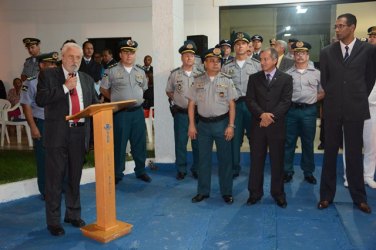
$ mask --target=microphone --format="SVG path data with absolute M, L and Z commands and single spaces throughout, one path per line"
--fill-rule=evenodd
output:
M 68 76 L 72 77 L 71 78 L 76 76 L 77 74 L 76 70 L 75 72 L 74 70 L 73 72 L 68 74 Z M 72 90 L 69 90 L 70 95 L 72 95 L 74 93 L 74 89 L 70 89 Z

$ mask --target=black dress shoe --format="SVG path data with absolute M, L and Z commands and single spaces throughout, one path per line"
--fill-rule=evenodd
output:
M 247 205 L 253 205 L 257 203 L 257 202 L 261 200 L 261 199 L 259 196 L 258 198 L 254 197 L 249 197 L 247 201 Z
M 287 174 L 284 174 L 284 179 L 283 177 L 284 183 L 288 183 L 293 179 L 293 175 L 289 173 L 285 173 Z
M 192 175 L 194 179 L 198 179 L 198 175 L 197 171 L 192 170 L 191 173 L 192 171 Z
M 224 195 L 222 196 L 224 201 L 226 202 L 224 203 L 231 204 L 235 201 L 234 200 L 232 195 Z
M 312 175 L 311 176 L 307 176 L 303 179 L 306 179 L 304 180 L 311 184 L 314 184 L 314 186 L 317 182 L 316 178 Z
M 328 208 L 328 207 L 331 202 L 330 202 L 326 200 L 323 200 L 319 202 L 317 206 L 318 209 L 322 210 Z
M 178 172 L 176 176 L 176 179 L 179 180 L 183 180 L 185 178 L 186 174 L 187 173 L 179 172 Z
M 275 199 L 277 205 L 282 208 L 286 208 L 287 207 L 287 203 L 285 198 L 278 198 L 280 199 Z
M 361 203 L 355 205 L 358 207 L 359 211 L 360 210 L 365 213 L 371 214 L 369 213 L 371 213 L 371 209 L 369 205 L 365 202 L 361 202 Z
M 318 150 L 324 150 L 324 144 L 322 143 L 321 142 L 318 146 Z
M 87 224 L 81 219 L 73 219 L 65 218 L 64 221 L 66 223 L 70 223 L 72 226 L 80 228 L 81 227 L 85 226 Z
M 145 182 L 150 183 L 152 181 L 151 177 L 149 177 L 146 173 L 144 174 L 143 174 L 139 176 L 136 177 L 139 179 L 140 179 Z
M 62 226 L 58 225 L 48 225 L 47 228 L 49 231 L 51 235 L 56 236 L 61 236 L 65 234 L 65 231 Z
M 196 196 L 192 198 L 192 203 L 197 203 L 202 201 L 207 198 L 209 198 L 209 195 L 205 195 L 197 194 Z

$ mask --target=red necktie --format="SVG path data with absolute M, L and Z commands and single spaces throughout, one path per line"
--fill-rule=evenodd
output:
M 72 115 L 73 115 L 79 112 L 80 111 L 80 107 L 79 100 L 76 88 L 75 88 L 70 91 L 70 95 L 72 111 Z M 74 123 L 77 123 L 79 119 L 74 119 Z

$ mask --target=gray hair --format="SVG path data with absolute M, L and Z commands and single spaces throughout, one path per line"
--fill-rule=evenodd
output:
M 271 55 L 271 58 L 274 59 L 278 60 L 278 51 L 277 53 L 276 49 L 270 47 L 270 48 L 265 49 L 260 52 L 260 56 L 261 54 L 261 53 L 269 51 Z
M 285 54 L 288 49 L 288 46 L 286 42 L 283 40 L 277 40 L 276 43 L 279 43 L 282 48 L 284 49 L 284 52 Z
M 83 56 L 83 50 L 78 44 L 71 42 L 67 42 L 69 43 L 64 44 L 61 50 L 62 57 L 65 54 L 68 49 L 73 48 L 77 48 L 80 52 L 81 56 Z

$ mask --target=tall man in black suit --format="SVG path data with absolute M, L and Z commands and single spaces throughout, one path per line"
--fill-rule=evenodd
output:
M 251 164 L 248 187 L 250 194 L 247 204 L 252 205 L 258 202 L 263 195 L 263 188 L 264 168 L 267 151 L 269 149 L 271 164 L 271 195 L 275 200 L 277 205 L 283 208 L 287 206 L 284 190 L 283 176 L 284 160 L 285 128 L 285 116 L 290 106 L 291 102 L 293 86 L 293 81 L 291 76 L 282 72 L 276 68 L 278 57 L 277 52 L 273 47 L 260 52 L 261 66 L 263 70 L 250 76 L 246 96 L 246 102 L 249 109 L 252 113 L 251 136 L 252 139 L 251 144 Z
M 88 139 L 90 124 L 90 119 L 83 119 L 71 121 L 66 121 L 65 117 L 76 113 L 97 101 L 93 84 L 93 79 L 88 75 L 82 72 L 76 72 L 80 65 L 83 53 L 81 47 L 74 43 L 66 43 L 62 49 L 62 66 L 42 71 L 39 75 L 37 90 L 36 101 L 38 105 L 45 108 L 44 139 L 44 144 L 46 152 L 45 166 L 46 170 L 46 211 L 47 227 L 51 234 L 56 236 L 63 235 L 65 232 L 61 224 L 61 202 L 63 181 L 66 174 L 67 176 L 67 186 L 65 190 L 65 199 L 66 209 L 64 222 L 69 223 L 76 227 L 81 227 L 86 224 L 81 218 L 80 191 L 80 182 L 85 153 L 85 140 Z
M 375 62 L 376 58 L 375 47 L 367 43 L 362 42 L 354 37 L 354 33 L 357 21 L 354 15 L 348 13 L 338 16 L 334 27 L 338 41 L 322 49 L 320 56 L 321 82 L 323 88 L 326 94 L 324 101 L 323 115 L 325 120 L 325 148 L 321 179 L 319 209 L 325 209 L 333 202 L 336 190 L 336 166 L 338 150 L 340 145 L 343 130 L 346 152 L 346 172 L 350 194 L 355 205 L 362 211 L 366 213 L 371 213 L 371 209 L 368 205 L 364 184 L 363 173 L 362 148 L 362 137 L 364 120 L 370 118 L 368 102 L 368 96 L 372 89 L 375 82 L 376 63 Z
M 102 79 L 101 78 L 101 65 L 98 63 L 93 59 L 94 49 L 93 44 L 89 41 L 85 41 L 82 46 L 83 51 L 83 55 L 80 66 L 79 71 L 84 72 L 90 76 L 95 80 L 92 82 L 97 82 Z

